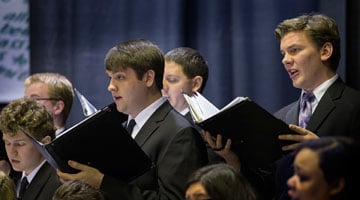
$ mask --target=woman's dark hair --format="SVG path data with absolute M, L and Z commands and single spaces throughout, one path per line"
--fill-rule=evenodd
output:
M 202 184 L 205 189 L 212 200 L 255 200 L 256 196 L 254 191 L 250 184 L 245 177 L 234 168 L 228 164 L 222 163 L 205 166 L 199 169 L 192 174 L 188 180 L 186 187 L 187 189 L 193 184 L 198 182 Z

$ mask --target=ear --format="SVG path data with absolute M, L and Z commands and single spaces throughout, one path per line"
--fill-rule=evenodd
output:
M 147 86 L 149 87 L 153 85 L 155 80 L 155 74 L 154 70 L 148 70 L 143 76 L 143 81 L 145 81 Z
M 333 46 L 330 42 L 326 42 L 321 48 L 321 60 L 323 61 L 327 61 L 331 56 L 333 52 Z
M 61 113 L 64 109 L 65 104 L 64 103 L 62 100 L 59 100 L 55 103 L 54 108 L 54 114 L 56 115 L 60 115 Z
M 194 92 L 194 93 L 200 90 L 201 86 L 202 86 L 203 78 L 200 76 L 195 76 L 192 80 L 192 92 Z
M 343 177 L 339 178 L 339 179 L 336 184 L 333 184 L 329 187 L 331 187 L 329 192 L 331 195 L 335 195 L 341 193 L 344 189 L 346 183 L 345 182 L 344 178 Z
M 44 144 L 49 144 L 51 141 L 51 137 L 49 135 L 45 136 L 45 137 L 41 139 L 41 142 Z

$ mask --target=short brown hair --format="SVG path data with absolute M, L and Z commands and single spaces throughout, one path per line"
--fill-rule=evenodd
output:
M 164 70 L 164 58 L 162 52 L 158 46 L 149 41 L 142 39 L 136 39 L 123 42 L 112 48 L 108 52 L 105 58 L 105 69 L 111 71 L 115 72 L 122 69 L 131 68 L 135 71 L 139 80 L 142 78 L 145 73 L 149 70 L 154 70 L 155 74 L 155 79 L 156 85 L 160 91 L 162 88 L 162 82 Z
M 0 117 L 0 129 L 3 134 L 8 134 L 13 137 L 21 128 L 27 131 L 39 141 L 46 136 L 50 136 L 53 140 L 55 137 L 55 128 L 51 114 L 47 111 L 45 106 L 41 104 L 34 100 L 27 98 L 21 98 L 12 101 L 2 109 Z

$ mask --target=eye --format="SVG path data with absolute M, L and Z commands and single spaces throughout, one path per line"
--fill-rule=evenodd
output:
M 16 143 L 15 141 L 14 146 L 19 147 L 27 145 L 26 144 L 26 142 L 24 141 L 19 141 L 17 142 Z
M 299 52 L 301 49 L 298 47 L 293 47 L 289 49 L 289 53 L 291 54 L 295 54 Z
M 175 83 L 179 82 L 179 78 L 172 76 L 167 76 L 166 79 L 169 83 Z
M 309 177 L 308 176 L 300 175 L 299 176 L 299 180 L 302 182 L 309 180 Z
M 121 80 L 125 79 L 125 76 L 122 74 L 117 74 L 113 77 L 117 80 Z

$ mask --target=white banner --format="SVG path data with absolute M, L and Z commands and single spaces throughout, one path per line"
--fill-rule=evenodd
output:
M 0 103 L 6 103 L 16 98 L 22 97 L 24 90 L 23 81 L 29 74 L 30 59 L 29 58 L 29 11 L 28 0 L 0 0 Z

